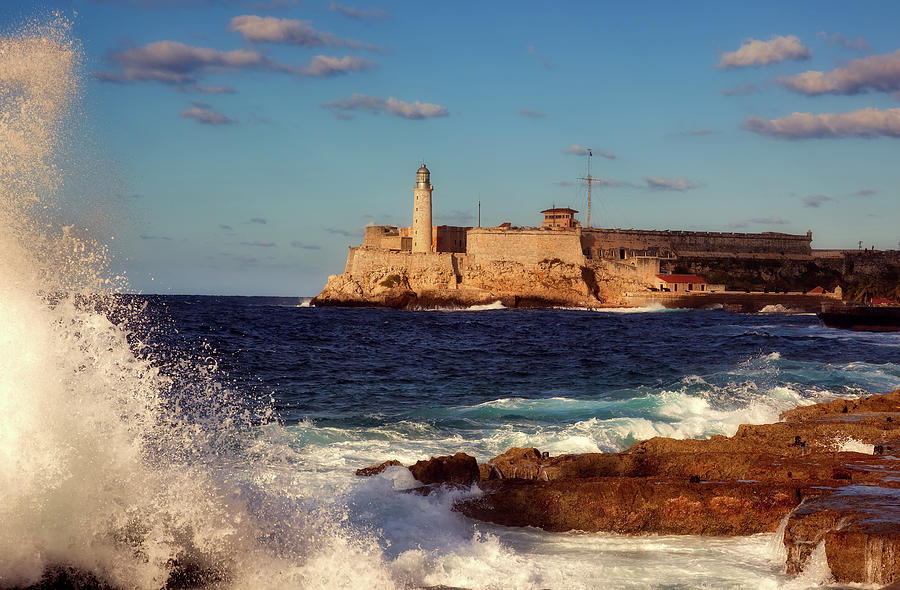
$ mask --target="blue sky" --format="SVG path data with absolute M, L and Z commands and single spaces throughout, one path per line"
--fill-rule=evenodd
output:
M 605 180 L 593 190 L 592 224 L 603 227 L 814 233 L 813 247 L 898 247 L 900 134 L 900 4 L 893 2 L 633 2 L 482 2 L 438 3 L 295 0 L 67 0 L 36 2 L 6 0 L 0 8 L 0 24 L 7 31 L 59 8 L 71 18 L 86 59 L 79 131 L 88 139 L 62 193 L 87 211 L 100 202 L 110 213 L 98 233 L 109 233 L 116 267 L 126 267 L 132 287 L 141 292 L 316 295 L 329 274 L 342 272 L 348 246 L 360 243 L 366 223 L 409 225 L 415 169 L 425 160 L 432 172 L 435 223 L 473 225 L 481 199 L 483 224 L 538 225 L 541 210 L 555 204 L 586 211 L 584 147 L 593 149 L 592 174 Z

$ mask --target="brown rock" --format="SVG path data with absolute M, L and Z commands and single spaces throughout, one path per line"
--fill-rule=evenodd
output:
M 479 479 L 479 468 L 476 459 L 464 453 L 459 452 L 451 456 L 433 457 L 426 461 L 420 460 L 409 468 L 415 478 L 425 484 L 450 484 L 469 485 Z
M 394 466 L 402 466 L 401 462 L 397 460 L 388 460 L 376 466 L 370 466 L 365 468 L 357 469 L 355 473 L 358 476 L 371 476 L 379 474 L 389 467 Z
M 828 563 L 838 582 L 881 584 L 900 583 L 900 459 L 900 389 L 890 394 L 804 407 L 782 414 L 783 422 L 765 425 L 742 425 L 733 437 L 715 436 L 707 440 L 676 440 L 656 437 L 636 444 L 623 453 L 595 453 L 549 457 L 532 448 L 513 448 L 480 466 L 464 453 L 419 462 L 410 468 L 421 482 L 467 484 L 479 478 L 484 495 L 459 502 L 455 509 L 472 518 L 510 526 L 536 526 L 553 532 L 570 530 L 680 534 L 733 535 L 772 531 L 789 514 L 783 538 L 787 551 L 787 572 L 799 572 L 817 545 L 823 542 Z M 847 438 L 875 447 L 875 454 L 839 451 Z
M 900 581 L 900 489 L 875 486 L 854 485 L 840 488 L 807 490 L 809 494 L 800 507 L 791 513 L 783 539 L 787 550 L 787 573 L 799 573 L 813 550 L 820 542 L 824 542 L 828 565 L 836 579 L 841 582 L 858 582 L 870 584 L 887 584 Z
M 831 402 L 799 407 L 782 413 L 779 419 L 789 422 L 796 422 L 819 419 L 826 416 L 837 416 L 849 414 L 876 413 L 882 413 L 886 412 L 895 413 L 900 412 L 900 389 L 889 394 L 870 396 L 853 400 L 836 399 Z
M 652 532 L 672 534 L 740 535 L 774 531 L 780 521 L 798 502 L 796 488 L 786 484 L 758 484 L 751 486 L 728 482 L 706 482 L 698 483 L 650 478 L 613 478 L 532 481 L 513 479 L 482 481 L 480 485 L 487 493 L 482 497 L 461 502 L 456 508 L 468 517 L 509 526 L 534 526 L 550 531 L 580 530 L 589 532 L 604 531 L 634 534 Z
M 492 459 L 486 464 L 490 467 L 489 476 L 483 479 L 503 479 L 514 478 L 534 480 L 540 479 L 543 464 L 541 452 L 533 447 L 528 448 L 512 448 Z

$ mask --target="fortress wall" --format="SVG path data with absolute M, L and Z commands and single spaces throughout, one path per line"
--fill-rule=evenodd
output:
M 558 259 L 568 264 L 583 265 L 585 261 L 581 246 L 580 231 L 576 230 L 474 228 L 468 231 L 467 242 L 467 253 L 471 260 L 479 263 L 495 261 L 511 261 L 527 264 L 535 264 L 543 260 Z
M 628 250 L 646 250 L 654 248 L 679 254 L 683 252 L 700 253 L 762 253 L 811 255 L 811 234 L 797 235 L 772 232 L 758 233 L 736 233 L 603 229 L 591 229 L 582 231 L 582 243 L 585 250 L 624 248 Z
M 404 270 L 410 274 L 421 273 L 427 271 L 447 271 L 457 275 L 455 268 L 457 264 L 453 258 L 465 255 L 446 253 L 416 253 L 409 251 L 394 251 L 359 247 L 351 248 L 345 272 L 355 277 L 362 277 L 369 273 L 383 272 L 388 273 L 395 270 Z

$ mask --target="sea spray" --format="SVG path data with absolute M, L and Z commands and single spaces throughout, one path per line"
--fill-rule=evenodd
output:
M 212 355 L 207 362 L 157 356 L 144 339 L 154 337 L 140 312 L 142 302 L 114 294 L 125 286 L 123 279 L 108 276 L 108 251 L 83 227 L 64 221 L 55 200 L 66 173 L 57 166 L 66 120 L 78 93 L 80 53 L 64 18 L 0 40 L 0 237 L 0 455 L 0 587 L 29 586 L 61 567 L 73 577 L 121 588 L 157 589 L 169 583 L 198 585 L 227 583 L 234 588 L 394 586 L 371 539 L 346 530 L 339 507 L 304 504 L 279 486 L 266 486 L 280 448 L 254 443 L 254 427 L 271 419 L 268 409 L 250 407 L 220 384 Z M 262 459 L 259 465 L 243 463 L 251 455 Z

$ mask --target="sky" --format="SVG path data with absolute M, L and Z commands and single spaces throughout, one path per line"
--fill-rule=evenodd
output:
M 482 224 L 540 225 L 542 208 L 570 205 L 585 222 L 588 149 L 593 178 L 591 222 L 594 227 L 756 232 L 813 233 L 813 248 L 900 248 L 900 2 L 843 2 L 424 2 L 343 0 L 5 0 L 0 4 L 0 30 L 6 34 L 58 11 L 69 20 L 84 55 L 82 97 L 76 128 L 84 145 L 72 159 L 62 192 L 75 212 L 101 208 L 107 213 L 97 238 L 109 244 L 116 268 L 126 268 L 132 290 L 145 293 L 312 296 L 345 267 L 348 246 L 359 245 L 367 224 L 411 225 L 414 172 L 424 161 L 432 172 L 434 223 L 474 226 L 480 200 Z

